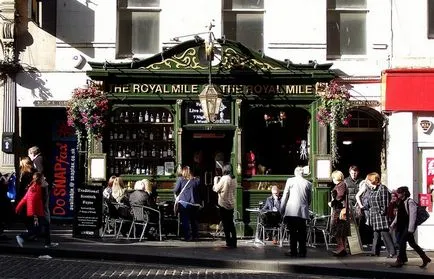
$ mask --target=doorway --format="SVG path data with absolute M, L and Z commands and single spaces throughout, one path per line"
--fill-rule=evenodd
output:
M 365 107 L 361 107 L 354 109 L 349 113 L 353 116 L 348 127 L 339 127 L 337 137 L 339 160 L 336 169 L 341 170 L 347 177 L 349 168 L 352 164 L 358 166 L 360 170 L 359 177 L 363 179 L 368 173 L 375 172 L 381 174 L 381 156 L 383 148 L 384 138 L 383 130 L 382 126 L 383 122 L 383 118 L 381 114 L 373 109 Z
M 222 175 L 222 168 L 225 163 L 230 163 L 233 146 L 234 130 L 215 131 L 193 130 L 188 130 L 183 132 L 182 151 L 183 165 L 190 167 L 195 176 L 200 179 L 200 195 L 204 205 L 200 218 L 200 223 L 209 223 L 213 224 L 218 223 L 217 195 L 212 189 L 214 177 Z

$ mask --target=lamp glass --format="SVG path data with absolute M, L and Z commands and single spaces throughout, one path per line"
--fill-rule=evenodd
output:
M 211 84 L 205 86 L 201 93 L 199 94 L 199 98 L 202 108 L 205 117 L 208 122 L 214 122 L 216 118 L 216 114 L 218 114 L 221 104 L 222 100 L 220 97 L 215 85 Z

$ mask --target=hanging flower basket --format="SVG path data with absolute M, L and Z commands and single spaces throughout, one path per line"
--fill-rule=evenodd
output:
M 101 137 L 105 126 L 106 126 L 106 116 L 108 112 L 108 100 L 105 94 L 97 86 L 85 86 L 87 87 L 74 89 L 72 97 L 67 104 L 67 120 L 68 126 L 73 127 L 78 138 L 79 150 L 80 148 L 80 140 L 85 136 L 90 150 L 90 144 L 93 139 L 97 139 Z
M 329 83 L 318 84 L 317 89 L 317 93 L 320 97 L 319 101 L 320 103 L 318 107 L 316 118 L 321 125 L 330 127 L 330 142 L 332 163 L 336 164 L 339 158 L 337 142 L 337 133 L 336 128 L 342 125 L 347 126 L 351 119 L 351 114 L 348 113 L 350 108 L 350 95 L 346 87 L 343 85 L 338 84 L 336 80 L 334 80 Z

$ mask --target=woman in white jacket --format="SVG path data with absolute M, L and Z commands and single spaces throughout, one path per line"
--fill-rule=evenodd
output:
M 391 225 L 391 228 L 395 228 L 397 232 L 397 236 L 399 245 L 399 253 L 396 262 L 391 265 L 393 267 L 402 267 L 408 260 L 406 250 L 407 243 L 416 251 L 423 261 L 421 266 L 419 267 L 424 268 L 432 261 L 425 253 L 420 246 L 416 243 L 413 235 L 416 229 L 416 219 L 417 205 L 415 201 L 410 198 L 410 193 L 407 186 L 401 186 L 396 191 L 399 200 L 398 207 L 398 211 L 394 220 Z

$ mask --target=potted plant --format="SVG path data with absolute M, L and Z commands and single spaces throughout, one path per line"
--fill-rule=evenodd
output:
M 351 120 L 351 116 L 348 112 L 350 108 L 350 95 L 347 88 L 343 85 L 339 84 L 336 80 L 333 80 L 329 83 L 321 83 L 317 85 L 317 93 L 319 96 L 319 104 L 316 117 L 317 120 L 321 125 L 330 127 L 330 151 L 333 165 L 337 163 L 339 158 L 337 142 L 337 127 L 341 125 L 347 126 Z
M 106 126 L 106 116 L 109 108 L 107 96 L 96 86 L 87 86 L 74 89 L 72 97 L 67 104 L 67 120 L 68 126 L 73 127 L 77 136 L 79 151 L 81 148 L 81 141 L 85 136 L 86 142 L 87 140 L 88 151 L 90 151 L 91 143 L 93 139 L 97 139 L 101 137 L 105 126 Z

